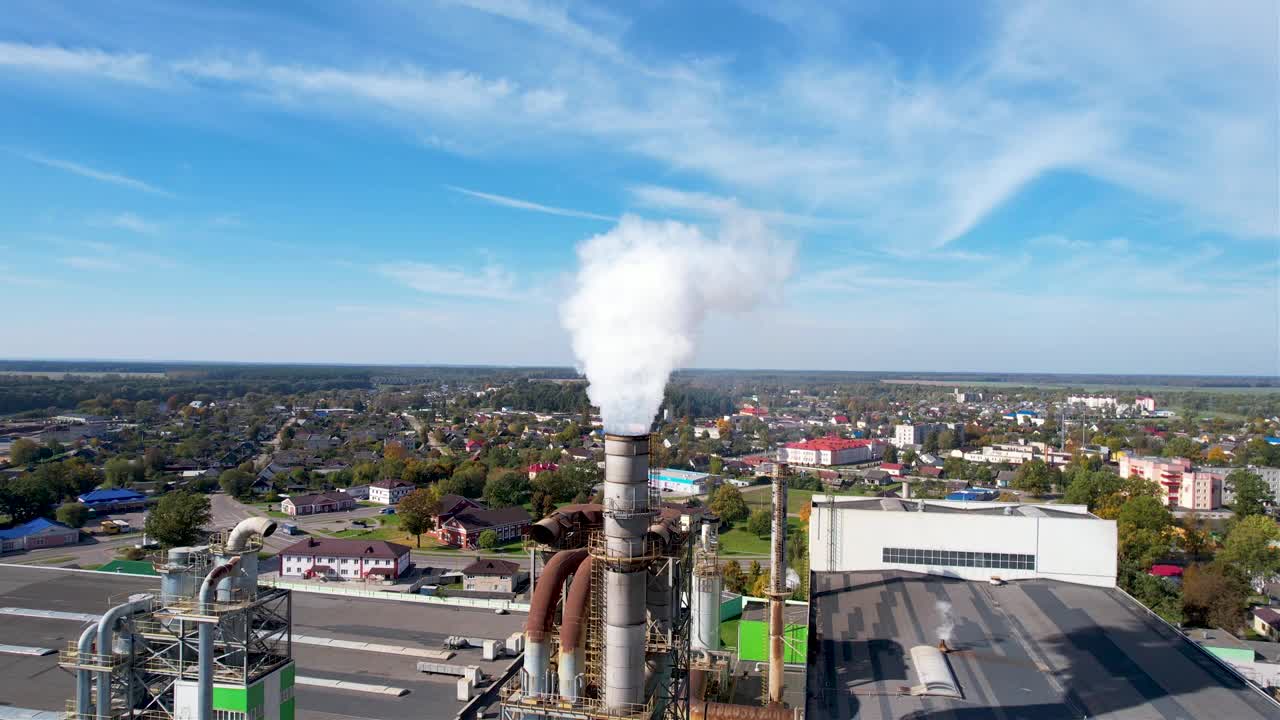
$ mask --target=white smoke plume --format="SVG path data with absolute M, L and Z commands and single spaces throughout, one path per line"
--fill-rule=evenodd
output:
M 562 323 L 571 334 L 574 352 L 589 381 L 588 395 L 593 404 L 600 407 L 606 432 L 630 435 L 647 433 L 663 399 L 665 384 L 671 372 L 691 359 L 703 324 L 709 313 L 747 311 L 763 298 L 776 292 L 790 272 L 793 247 L 772 235 L 757 216 L 725 217 L 714 239 L 693 226 L 671 221 L 649 221 L 625 215 L 613 230 L 586 240 L 578 247 L 579 266 L 575 291 L 562 307 Z
M 951 603 L 947 601 L 936 601 L 935 606 L 940 619 L 937 631 L 940 640 L 949 643 L 951 641 L 955 626 L 955 621 Z

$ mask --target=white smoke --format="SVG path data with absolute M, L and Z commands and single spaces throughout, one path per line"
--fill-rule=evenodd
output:
M 955 626 L 955 621 L 951 603 L 947 601 L 937 601 L 935 604 L 936 610 L 939 616 L 939 624 L 937 631 L 940 640 L 945 642 L 950 643 Z
M 786 570 L 785 581 L 786 588 L 789 590 L 794 590 L 800 586 L 800 577 L 797 571 L 793 568 L 788 567 Z
M 592 403 L 600 407 L 606 432 L 631 435 L 647 433 L 662 401 L 665 384 L 671 372 L 690 360 L 707 313 L 745 311 L 776 291 L 790 272 L 792 248 L 771 234 L 757 216 L 725 218 L 715 239 L 693 226 L 671 221 L 656 222 L 625 215 L 613 230 L 587 240 L 578 247 L 579 266 L 575 291 L 562 307 L 562 322 L 572 336 L 574 352 L 589 381 L 588 395 Z

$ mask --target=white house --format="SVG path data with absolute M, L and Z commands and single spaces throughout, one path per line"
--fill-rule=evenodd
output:
M 413 484 L 400 480 L 379 480 L 369 485 L 368 500 L 371 502 L 386 505 L 392 505 L 397 503 L 416 488 Z
M 406 546 L 388 542 L 310 537 L 286 548 L 280 553 L 282 577 L 319 578 L 353 580 L 389 580 L 398 577 L 408 570 L 410 563 L 410 549 Z

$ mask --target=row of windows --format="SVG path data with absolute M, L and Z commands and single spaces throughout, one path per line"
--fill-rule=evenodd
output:
M 883 548 L 883 559 L 885 563 L 963 567 L 1021 570 L 1035 570 L 1035 555 L 1017 554 L 905 548 Z

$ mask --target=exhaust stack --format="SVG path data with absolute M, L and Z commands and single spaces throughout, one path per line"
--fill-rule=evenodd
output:
M 652 520 L 648 479 L 650 440 L 648 435 L 631 436 L 607 434 L 605 438 L 604 530 L 607 564 L 604 576 L 606 604 L 604 662 L 604 700 L 608 709 L 621 711 L 644 702 L 645 682 L 646 602 L 648 573 L 643 561 L 646 555 L 645 538 Z
M 770 703 L 783 703 L 784 633 L 783 612 L 785 599 L 791 594 L 786 585 L 785 547 L 787 507 L 785 476 L 786 464 L 779 464 L 773 479 L 772 535 L 771 556 L 770 599 L 768 698 Z

